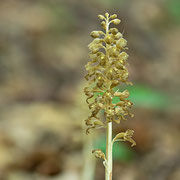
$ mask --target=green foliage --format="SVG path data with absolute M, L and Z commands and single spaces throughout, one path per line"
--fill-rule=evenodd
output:
M 118 160 L 122 162 L 128 162 L 134 159 L 135 157 L 135 152 L 131 149 L 133 148 L 131 148 L 124 143 L 122 142 L 116 142 L 113 146 L 113 156 L 114 160 Z
M 150 108 L 163 109 L 167 107 L 168 106 L 168 102 L 169 100 L 167 96 L 163 93 L 159 91 L 143 85 L 139 85 L 137 84 L 134 86 L 128 87 L 128 89 L 130 93 L 130 97 L 129 99 L 137 106 L 149 107 Z
M 167 7 L 169 12 L 172 17 L 176 22 L 180 23 L 180 0 L 168 0 L 167 3 Z

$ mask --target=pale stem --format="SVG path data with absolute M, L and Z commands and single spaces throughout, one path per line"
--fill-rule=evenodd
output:
M 105 180 L 112 180 L 112 162 L 113 164 L 112 159 L 112 122 L 108 122 L 107 124 L 106 135 L 106 158 L 107 162 L 105 172 Z
M 108 122 L 107 124 L 106 133 L 106 160 L 105 175 L 105 180 L 112 180 L 112 163 L 113 165 L 112 158 L 112 122 Z M 109 17 L 107 17 L 106 24 L 106 34 L 108 33 L 109 29 Z M 106 44 L 106 48 L 108 48 L 108 44 Z M 106 54 L 108 57 L 108 54 L 106 50 Z

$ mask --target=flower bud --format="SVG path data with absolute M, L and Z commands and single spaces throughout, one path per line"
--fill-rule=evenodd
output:
M 100 60 L 105 60 L 105 55 L 101 55 L 100 58 Z
M 129 55 L 125 52 L 121 52 L 119 55 L 119 59 L 124 60 L 122 61 L 126 61 L 128 59 Z
M 101 103 L 98 104 L 100 108 L 104 108 L 104 105 Z
M 112 19 L 113 19 L 117 18 L 117 14 L 114 14 L 109 17 Z
M 92 31 L 90 35 L 92 36 L 90 37 L 97 38 L 100 36 L 100 33 L 97 31 Z
M 109 15 L 109 13 L 106 12 L 105 15 L 107 18 Z
M 127 79 L 129 75 L 128 72 L 124 72 L 121 77 L 122 77 L 123 80 L 126 80 Z
M 114 35 L 118 33 L 118 29 L 116 28 L 112 28 L 108 31 L 110 32 Z
M 100 76 L 97 77 L 98 80 L 102 80 L 102 77 Z
M 106 75 L 108 79 L 112 79 L 113 77 L 113 69 L 111 68 L 109 68 Z
M 101 25 L 104 29 L 106 29 L 106 25 L 105 21 L 103 21 L 102 20 Z
M 115 19 L 111 21 L 113 22 L 112 23 L 116 25 L 120 24 L 121 21 L 119 19 Z
M 103 85 L 104 81 L 103 80 L 99 80 L 96 85 L 97 87 L 101 89 Z
M 107 108 L 106 113 L 107 118 L 109 116 L 110 117 L 114 115 L 114 113 L 115 113 L 113 109 L 109 108 Z
M 123 39 L 125 38 L 121 38 L 117 41 L 116 46 L 120 49 L 124 48 L 127 44 L 127 40 Z
M 111 86 L 109 87 L 113 88 L 116 87 L 119 83 L 119 81 L 117 80 L 113 80 Z
M 123 100 L 129 97 L 129 92 L 130 91 L 126 90 L 122 92 L 122 97 L 121 95 L 120 99 Z
M 109 54 L 110 52 L 110 56 L 115 57 L 117 57 L 119 54 L 119 50 L 115 47 L 113 47 L 111 48 Z
M 101 39 L 99 38 L 95 38 L 93 41 L 94 44 L 97 44 L 101 42 Z
M 99 48 L 97 48 L 93 47 L 91 50 L 92 53 L 95 54 L 98 52 Z
M 122 91 L 124 92 L 116 92 L 115 91 L 114 96 L 118 96 L 120 99 L 122 101 L 129 97 L 129 91 L 127 90 Z
M 104 41 L 108 44 L 111 44 L 113 41 L 114 40 L 112 35 L 106 35 L 104 40 L 106 40 Z
M 118 32 L 115 36 L 115 39 L 119 39 L 123 37 L 122 33 Z
M 103 55 L 102 54 L 99 58 L 100 63 L 98 63 L 102 66 L 104 66 L 106 62 L 105 56 Z
M 122 114 L 124 112 L 122 108 L 123 107 L 116 107 L 115 109 L 115 113 L 118 114 Z
M 104 16 L 102 15 L 98 15 L 98 18 L 101 20 L 105 19 L 104 18 Z
M 132 102 L 128 102 L 127 104 L 128 106 L 132 106 Z
M 121 62 L 117 61 L 115 64 L 115 66 L 117 69 L 124 70 L 124 67 Z

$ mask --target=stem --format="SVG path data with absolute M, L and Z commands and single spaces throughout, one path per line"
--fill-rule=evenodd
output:
M 106 133 L 106 161 L 105 176 L 105 180 L 112 180 L 112 163 L 113 165 L 112 158 L 112 122 L 108 122 L 107 124 Z M 107 17 L 106 22 L 106 35 L 108 34 L 109 28 L 109 17 Z M 108 46 L 108 44 L 106 44 L 106 55 L 109 56 L 107 52 Z
M 107 161 L 105 173 L 105 180 L 112 180 L 112 122 L 108 122 L 107 124 L 106 135 L 106 159 Z

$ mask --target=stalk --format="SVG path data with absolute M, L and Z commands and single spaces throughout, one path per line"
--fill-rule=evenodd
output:
M 112 180 L 112 162 L 113 164 L 112 159 L 112 122 L 108 122 L 110 123 L 107 123 L 106 134 L 106 163 L 105 176 L 105 180 Z
M 112 180 L 112 122 L 108 122 L 107 124 L 106 133 L 106 160 L 105 175 L 105 180 Z M 109 28 L 109 17 L 107 17 L 106 22 L 106 35 L 108 34 Z M 109 57 L 107 49 L 108 49 L 108 44 L 106 44 L 106 54 L 108 58 L 109 61 Z

